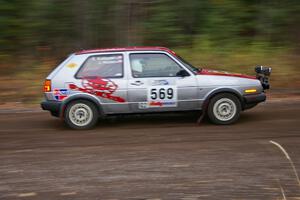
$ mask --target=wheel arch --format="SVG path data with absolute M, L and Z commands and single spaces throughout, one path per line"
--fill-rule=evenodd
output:
M 241 104 L 243 110 L 244 108 L 244 102 L 242 94 L 240 94 L 240 92 L 234 89 L 230 88 L 221 88 L 214 90 L 211 92 L 206 96 L 202 105 L 202 110 L 205 110 L 206 111 L 208 105 L 211 99 L 217 95 L 223 93 L 227 93 L 231 94 L 235 96 L 239 99 L 239 100 Z
M 100 116 L 103 116 L 104 114 L 101 104 L 100 100 L 92 95 L 88 94 L 87 94 L 77 93 L 79 94 L 75 94 L 71 96 L 70 96 L 62 102 L 60 113 L 61 113 L 60 116 L 63 117 L 64 115 L 65 110 L 68 104 L 75 101 L 81 100 L 85 100 L 90 102 L 94 104 L 95 105 Z

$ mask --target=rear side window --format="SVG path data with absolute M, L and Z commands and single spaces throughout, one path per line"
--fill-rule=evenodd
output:
M 92 77 L 113 78 L 119 78 L 123 77 L 123 55 L 121 54 L 116 54 L 112 55 L 102 55 L 92 56 L 87 59 L 76 75 L 76 78 Z

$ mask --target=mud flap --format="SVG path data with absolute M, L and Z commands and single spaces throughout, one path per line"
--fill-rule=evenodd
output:
M 197 124 L 200 125 L 204 118 L 207 112 L 208 105 L 208 101 L 205 101 L 203 105 L 202 112 L 197 121 Z

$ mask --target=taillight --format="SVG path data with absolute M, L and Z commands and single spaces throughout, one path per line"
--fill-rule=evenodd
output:
M 51 90 L 51 80 L 45 80 L 44 85 L 44 92 L 50 92 Z

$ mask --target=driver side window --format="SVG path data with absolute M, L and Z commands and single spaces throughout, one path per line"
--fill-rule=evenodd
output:
M 131 66 L 132 74 L 134 78 L 155 77 L 174 77 L 178 76 L 178 73 L 183 70 L 177 63 L 168 56 L 166 54 L 160 53 L 132 53 L 134 54 L 130 54 L 130 62 Z

